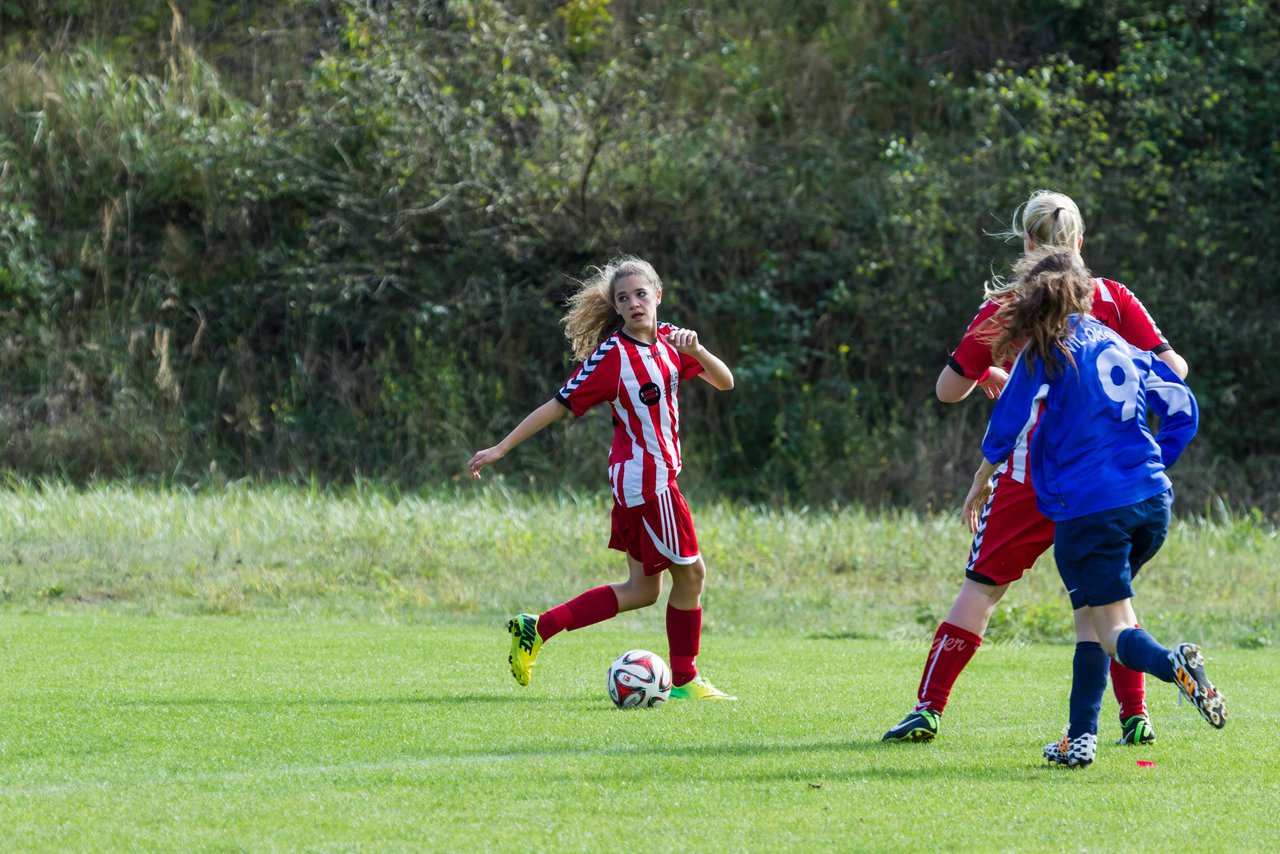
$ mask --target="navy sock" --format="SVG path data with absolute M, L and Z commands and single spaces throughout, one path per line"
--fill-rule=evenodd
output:
M 1169 659 L 1172 650 L 1163 647 L 1147 632 L 1140 628 L 1130 628 L 1121 632 L 1117 639 L 1117 658 L 1122 664 L 1131 669 L 1146 672 L 1165 682 L 1172 683 L 1174 679 L 1173 666 Z
M 1068 737 L 1075 739 L 1085 733 L 1097 734 L 1100 710 L 1110 667 L 1110 658 L 1097 642 L 1078 642 L 1073 661 L 1073 679 L 1070 697 Z

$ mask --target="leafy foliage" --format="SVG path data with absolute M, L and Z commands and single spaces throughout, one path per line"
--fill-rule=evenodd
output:
M 1204 414 L 1203 437 L 1185 463 L 1193 506 L 1214 496 L 1275 510 L 1280 394 L 1261 364 L 1275 340 L 1277 224 L 1265 189 L 1275 184 L 1279 26 L 1272 5 L 1244 0 L 1202 4 L 1036 2 L 799 4 L 762 0 L 737 9 L 696 6 L 655 10 L 628 0 L 232 4 L 219 17 L 197 2 L 177 16 L 150 2 L 132 30 L 71 4 L 6 4 L 0 88 L 0 241 L 6 464 L 30 474 L 204 476 L 207 471 L 347 479 L 363 473 L 425 483 L 456 477 L 471 449 L 496 440 L 571 370 L 556 323 L 573 277 L 621 250 L 648 257 L 665 277 L 669 318 L 694 328 L 734 366 L 740 389 L 730 396 L 695 393 L 686 410 L 691 479 L 761 500 L 950 503 L 965 483 L 985 412 L 933 402 L 932 381 L 980 299 L 980 282 L 1012 261 L 1015 250 L 986 237 L 1032 189 L 1054 186 L 1080 201 L 1089 227 L 1085 255 L 1096 271 L 1134 286 L 1190 364 Z M 598 481 L 605 427 L 592 417 L 531 443 L 503 465 L 513 477 L 582 484 Z M 233 41 L 233 18 L 292 32 L 271 43 Z

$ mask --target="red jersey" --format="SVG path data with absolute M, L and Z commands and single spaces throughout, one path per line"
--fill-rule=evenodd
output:
M 1139 299 L 1123 284 L 1103 278 L 1096 278 L 1091 315 L 1136 347 L 1156 354 L 1172 349 Z M 980 330 L 999 308 L 989 300 L 983 303 L 948 362 L 953 370 L 970 380 L 977 380 L 993 365 L 990 342 L 980 341 Z M 1034 422 L 1027 425 L 1024 440 L 1020 442 L 1001 469 L 1007 469 L 1015 480 L 1023 482 L 1029 479 L 1026 463 L 1028 445 Z M 1010 360 L 1001 366 L 1007 371 L 1012 364 Z
M 1091 315 L 1134 346 L 1157 354 L 1171 348 L 1139 299 L 1124 284 L 1097 277 Z M 948 362 L 950 367 L 968 379 L 977 381 L 992 364 L 991 345 L 979 340 L 979 329 L 999 309 L 996 304 L 988 300 L 983 303 Z M 1013 364 L 1010 359 L 1003 367 L 1007 370 Z
M 681 469 L 678 392 L 680 381 L 702 374 L 703 366 L 691 356 L 679 352 L 664 338 L 678 328 L 661 322 L 656 343 L 651 345 L 635 340 L 620 330 L 598 346 L 556 394 L 556 398 L 578 417 L 600 403 L 609 403 L 613 414 L 614 438 L 609 460 L 609 473 L 614 500 L 625 508 L 641 505 L 669 489 Z

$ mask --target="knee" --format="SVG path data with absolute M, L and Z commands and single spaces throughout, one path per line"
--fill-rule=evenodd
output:
M 981 635 L 985 633 L 989 621 L 998 603 L 1009 585 L 985 585 L 966 578 L 946 617 L 946 621 Z
M 672 567 L 673 585 L 680 587 L 682 591 L 701 594 L 705 582 L 706 568 L 704 563 L 700 557 L 694 563 L 683 566 Z
M 654 605 L 659 600 L 661 589 L 658 585 L 650 585 L 636 591 L 636 599 L 638 607 L 646 607 Z
M 646 607 L 654 604 L 658 601 L 661 591 L 661 583 L 659 575 L 651 578 L 647 577 L 640 581 L 633 579 L 615 588 L 618 598 L 620 611 L 626 611 Z
M 989 604 L 993 609 L 1009 588 L 1009 583 L 997 585 L 976 585 Z
M 704 562 L 700 558 L 687 567 L 687 573 L 690 583 L 695 584 L 700 590 L 705 582 L 706 574 L 706 568 Z

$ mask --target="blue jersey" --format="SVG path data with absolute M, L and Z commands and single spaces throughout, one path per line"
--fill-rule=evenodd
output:
M 1026 448 L 1039 510 L 1052 521 L 1070 519 L 1138 503 L 1172 487 L 1164 469 L 1172 465 L 1198 429 L 1198 407 L 1193 394 L 1181 379 L 1153 354 L 1136 349 L 1093 318 L 1072 317 L 1072 333 L 1066 343 L 1076 367 L 1067 364 L 1052 378 L 1039 358 L 1029 368 L 1024 351 L 1017 357 L 1006 385 L 994 409 L 983 443 L 984 457 L 993 463 L 1005 462 L 1017 448 Z M 1147 424 L 1148 409 L 1160 417 L 1159 435 L 1153 437 Z

